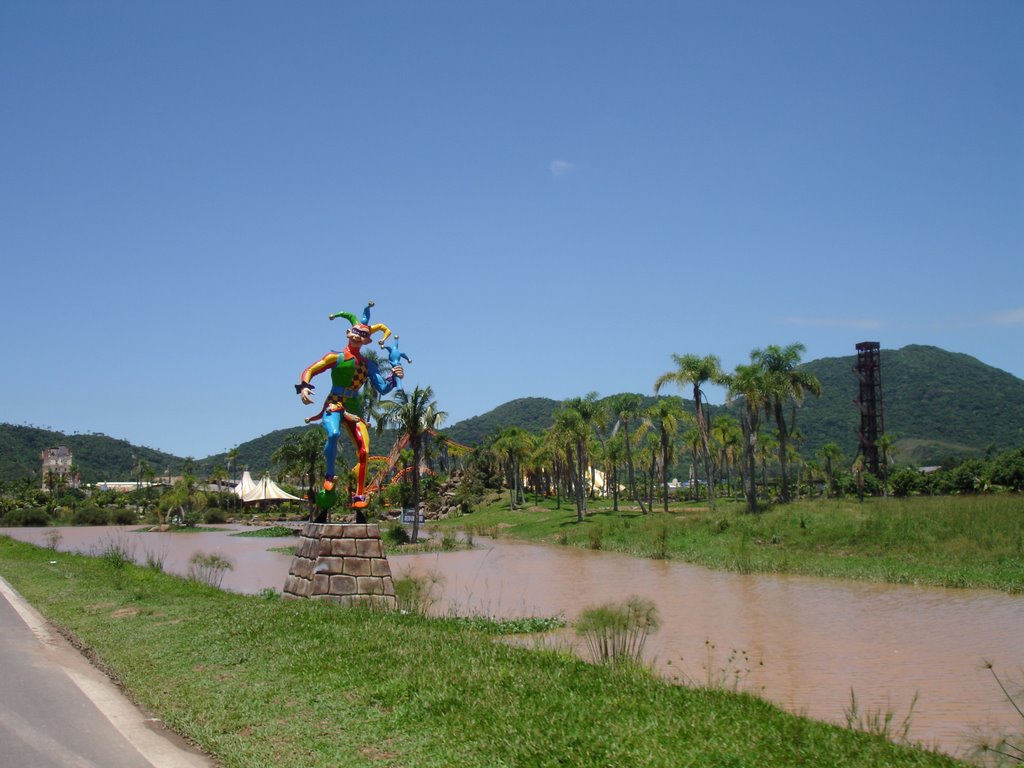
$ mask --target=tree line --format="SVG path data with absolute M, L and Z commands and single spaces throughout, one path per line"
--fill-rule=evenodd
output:
M 749 361 L 727 372 L 715 355 L 673 354 L 674 367 L 652 382 L 656 400 L 650 405 L 638 394 L 624 393 L 602 399 L 595 393 L 569 398 L 555 410 L 552 427 L 535 434 L 513 425 L 492 432 L 474 458 L 479 476 L 496 475 L 501 487 L 508 487 L 510 508 L 523 504 L 526 493 L 572 499 L 579 521 L 587 513 L 587 502 L 600 492 L 608 495 L 616 512 L 623 494 L 646 515 L 659 504 L 665 512 L 673 495 L 704 501 L 713 509 L 720 494 L 742 498 L 748 512 L 756 512 L 770 503 L 787 503 L 795 495 L 812 496 L 970 492 L 998 489 L 1020 490 L 1024 479 L 1024 449 L 967 461 L 924 474 L 917 467 L 894 465 L 894 436 L 885 434 L 877 443 L 883 460 L 877 477 L 868 472 L 862 457 L 845 457 L 837 442 L 826 442 L 808 459 L 798 450 L 805 439 L 796 419 L 805 397 L 822 395 L 821 381 L 800 366 L 805 347 L 795 342 L 787 346 L 772 345 L 752 351 Z M 709 384 L 726 387 L 728 409 L 712 417 L 705 393 Z M 669 478 L 681 469 L 688 478 L 682 489 L 670 489 Z M 680 396 L 663 394 L 671 386 L 690 396 L 689 405 Z

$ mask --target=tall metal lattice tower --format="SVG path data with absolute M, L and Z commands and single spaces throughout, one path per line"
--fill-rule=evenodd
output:
M 880 342 L 862 342 L 856 344 L 857 356 L 857 364 L 854 370 L 857 375 L 859 387 L 858 396 L 855 402 L 860 412 L 859 450 L 864 459 L 867 468 L 873 474 L 878 475 L 880 465 L 878 439 L 884 435 L 883 403 L 882 390 Z

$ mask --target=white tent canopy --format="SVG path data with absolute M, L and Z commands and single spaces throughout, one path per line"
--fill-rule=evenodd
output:
M 236 486 L 234 490 L 235 495 L 244 500 L 247 494 L 251 493 L 256 489 L 256 485 L 253 481 L 249 472 L 247 470 L 243 472 L 241 480 Z
M 269 501 L 299 500 L 299 498 L 285 492 L 275 483 L 271 480 L 269 476 L 264 476 L 253 488 L 251 491 L 242 496 L 242 501 L 245 503 Z

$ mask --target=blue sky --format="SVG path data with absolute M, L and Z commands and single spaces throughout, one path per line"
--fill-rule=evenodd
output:
M 676 353 L 717 354 L 729 370 L 766 344 L 805 343 L 805 359 L 851 355 L 858 341 L 938 345 L 1024 377 L 1024 2 L 962 2 L 394 2 L 43 2 L 0 3 L 0 192 L 4 343 L 0 421 L 107 434 L 181 455 L 204 457 L 308 416 L 292 389 L 303 367 L 343 343 L 344 321 L 327 322 L 327 314 L 377 301 L 373 318 L 394 328 L 411 358 L 406 386 L 430 384 L 452 424 L 517 397 L 648 392 Z

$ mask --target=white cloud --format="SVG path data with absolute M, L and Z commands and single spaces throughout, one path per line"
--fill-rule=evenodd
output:
M 995 313 L 984 318 L 985 324 L 1004 325 L 1024 325 L 1024 308 L 1014 308 Z
M 574 170 L 575 166 L 570 162 L 563 160 L 553 160 L 549 165 L 550 172 L 556 177 L 564 175 Z

